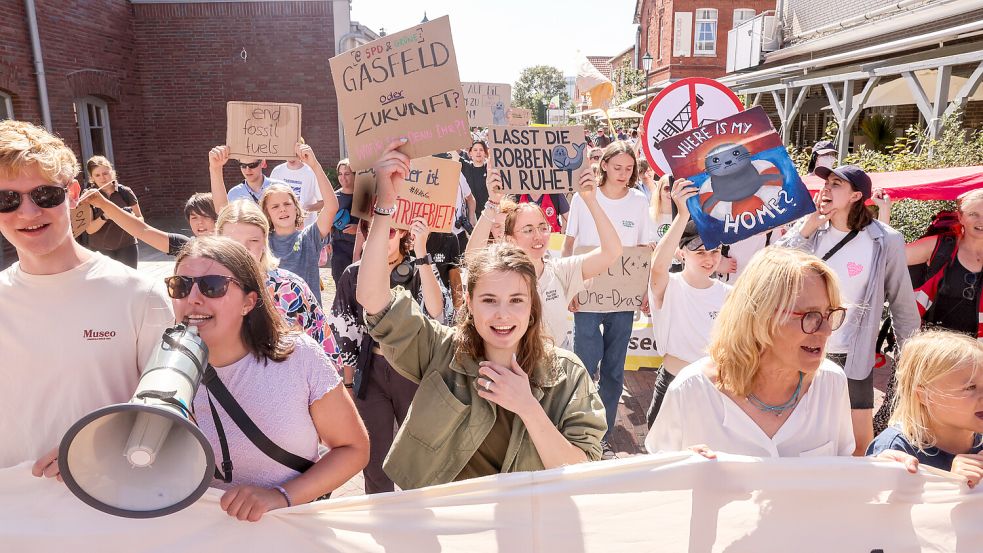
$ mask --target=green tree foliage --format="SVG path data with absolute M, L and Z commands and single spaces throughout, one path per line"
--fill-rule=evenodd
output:
M 545 105 L 555 96 L 559 97 L 559 106 L 566 106 L 569 102 L 569 97 L 566 91 L 566 83 L 561 71 L 555 67 L 542 65 L 525 68 L 518 79 L 512 86 L 512 105 L 532 110 L 536 123 L 545 123 Z
M 983 165 L 983 129 L 966 129 L 962 124 L 962 114 L 957 112 L 945 119 L 938 137 L 931 141 L 922 125 L 910 127 L 883 151 L 876 151 L 862 146 L 845 158 L 844 164 L 857 165 L 869 172 L 883 172 L 975 166 Z M 954 209 L 955 202 L 949 201 L 921 201 L 904 199 L 893 203 L 891 217 L 891 225 L 902 233 L 907 241 L 912 241 L 924 233 L 933 216 L 942 209 Z M 801 173 L 805 175 L 810 155 L 806 150 L 790 149 L 790 153 Z M 823 140 L 834 140 L 837 133 L 837 125 L 832 121 L 825 130 Z
M 883 152 L 893 145 L 896 140 L 896 132 L 894 126 L 893 121 L 882 114 L 876 113 L 866 118 L 861 122 L 860 127 L 861 132 L 867 141 L 869 148 L 878 152 Z
M 612 80 L 615 86 L 616 94 L 614 104 L 619 105 L 633 98 L 644 86 L 644 72 L 640 70 L 634 69 L 630 60 L 625 58 L 620 67 L 614 69 L 612 76 Z

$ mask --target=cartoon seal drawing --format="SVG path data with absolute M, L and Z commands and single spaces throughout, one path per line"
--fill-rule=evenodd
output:
M 493 125 L 506 125 L 508 121 L 505 110 L 503 101 L 497 101 L 492 109 L 493 121 Z
M 726 143 L 712 149 L 705 157 L 705 168 L 712 182 L 712 192 L 705 197 L 701 196 L 701 209 L 709 215 L 719 202 L 728 202 L 737 203 L 755 196 L 760 188 L 767 185 L 781 186 L 783 177 L 779 174 L 761 174 L 756 167 L 747 148 L 740 144 Z
M 583 165 L 584 158 L 584 154 L 587 144 L 586 143 L 571 143 L 576 153 L 574 157 L 569 157 L 569 153 L 567 149 L 564 145 L 558 145 L 553 148 L 552 155 L 552 161 L 555 168 L 566 171 L 568 175 L 568 181 L 570 184 L 570 190 L 573 190 L 573 179 L 572 172 Z

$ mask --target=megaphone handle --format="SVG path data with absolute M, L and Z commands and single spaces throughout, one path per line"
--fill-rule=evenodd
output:
M 206 386 L 206 394 L 216 430 L 218 435 L 222 458 L 221 469 L 216 465 L 215 472 L 216 477 L 227 483 L 231 483 L 232 479 L 233 465 L 230 456 L 228 445 L 224 428 L 211 399 L 211 395 L 208 391 Z M 210 370 L 215 372 L 210 363 L 207 367 L 206 372 Z

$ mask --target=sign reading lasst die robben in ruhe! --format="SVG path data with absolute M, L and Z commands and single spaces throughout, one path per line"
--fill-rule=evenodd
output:
M 445 16 L 415 27 L 391 34 L 332 58 L 330 64 L 352 169 L 356 171 L 370 168 L 390 142 L 406 137 L 409 142 L 399 149 L 412 159 L 467 147 L 471 139 L 463 92 L 452 40 L 449 19 Z

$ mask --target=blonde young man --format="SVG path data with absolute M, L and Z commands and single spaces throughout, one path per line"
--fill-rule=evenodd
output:
M 0 273 L 0 338 L 4 348 L 0 363 L 0 379 L 5 383 L 0 398 L 0 468 L 13 466 L 31 460 L 35 476 L 58 477 L 57 448 L 65 431 L 79 418 L 100 407 L 130 399 L 144 364 L 166 328 L 174 319 L 162 283 L 154 283 L 136 271 L 74 242 L 69 211 L 78 201 L 67 192 L 80 168 L 74 153 L 58 138 L 32 124 L 10 120 L 0 122 L 0 232 L 16 249 L 19 261 Z

